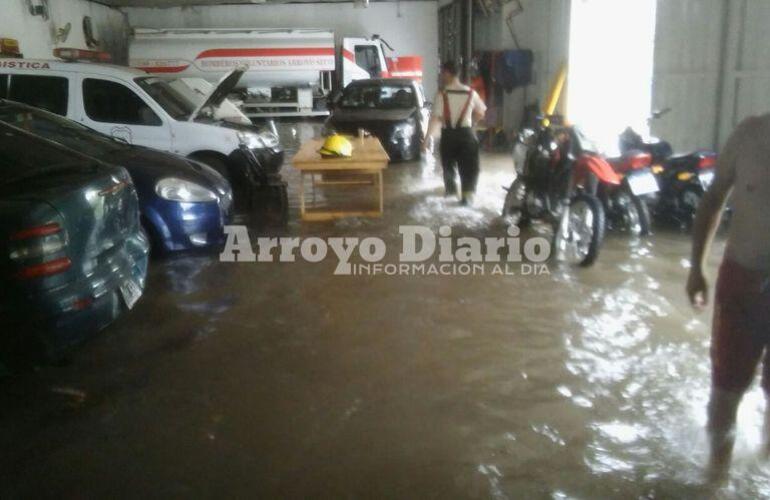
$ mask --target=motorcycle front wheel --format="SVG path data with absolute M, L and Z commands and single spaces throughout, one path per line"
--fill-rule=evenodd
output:
M 554 232 L 554 240 L 553 247 L 556 259 L 574 265 L 585 267 L 591 266 L 597 258 L 604 238 L 605 230 L 605 214 L 601 202 L 594 196 L 582 193 L 572 198 L 558 219 Z
M 526 202 L 527 190 L 525 182 L 521 178 L 517 178 L 513 182 L 506 195 L 502 212 L 503 217 L 513 216 L 517 219 L 516 224 L 520 227 L 525 227 L 528 223 L 529 219 L 526 213 Z
M 693 220 L 702 199 L 704 192 L 700 186 L 687 186 L 678 194 L 678 203 L 680 208 L 681 218 L 685 224 L 691 224 Z

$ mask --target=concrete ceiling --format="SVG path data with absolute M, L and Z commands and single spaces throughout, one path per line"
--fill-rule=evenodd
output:
M 170 7 L 196 5 L 210 5 L 233 4 L 257 4 L 266 2 L 259 0 L 171 0 L 95 0 L 101 3 L 112 6 L 125 7 Z
M 351 2 L 354 0 L 92 0 L 106 5 L 118 7 L 169 7 L 188 6 L 242 4 L 286 3 L 328 3 Z M 369 0 L 372 1 L 397 1 L 395 0 Z

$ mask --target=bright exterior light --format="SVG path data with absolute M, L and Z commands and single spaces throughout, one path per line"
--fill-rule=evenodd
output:
M 651 110 L 655 30 L 656 24 L 656 0 L 573 0 L 572 5 L 570 37 L 570 52 L 567 115 L 571 122 L 577 124 L 609 154 L 618 153 L 618 136 L 628 125 L 643 135 L 649 133 L 648 119 Z

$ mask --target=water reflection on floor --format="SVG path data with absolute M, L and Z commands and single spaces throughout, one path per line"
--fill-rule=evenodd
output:
M 42 368 L 0 386 L 0 497 L 210 496 L 486 498 L 703 498 L 700 469 L 705 457 L 704 410 L 708 385 L 708 315 L 694 315 L 682 295 L 689 244 L 686 235 L 660 228 L 652 238 L 634 241 L 610 234 L 596 267 L 582 271 L 552 265 L 547 276 L 333 276 L 334 263 L 225 264 L 205 255 L 154 261 L 147 293 L 136 308 L 80 351 L 68 366 Z M 431 163 L 393 165 L 386 173 L 386 213 L 383 219 L 346 220 L 325 224 L 301 224 L 296 217 L 297 174 L 286 168 L 292 199 L 292 221 L 282 234 L 305 236 L 379 236 L 398 254 L 400 224 L 450 225 L 456 235 L 505 236 L 507 225 L 496 215 L 513 174 L 506 156 L 487 155 L 476 208 L 465 208 L 441 196 L 441 179 Z M 735 470 L 725 498 L 755 498 L 770 495 L 770 473 L 756 457 L 762 399 L 755 389 L 742 406 Z M 282 127 L 285 142 L 313 135 L 317 126 Z M 260 227 L 254 236 L 276 231 Z

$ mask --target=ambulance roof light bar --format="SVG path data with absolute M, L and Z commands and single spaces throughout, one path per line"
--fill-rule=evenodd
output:
M 108 52 L 87 50 L 72 48 L 56 48 L 53 52 L 54 57 L 61 59 L 68 62 L 85 61 L 107 63 L 111 61 L 111 56 Z
M 0 57 L 20 58 L 24 57 L 23 56 L 20 51 L 18 40 L 10 38 L 0 38 Z

